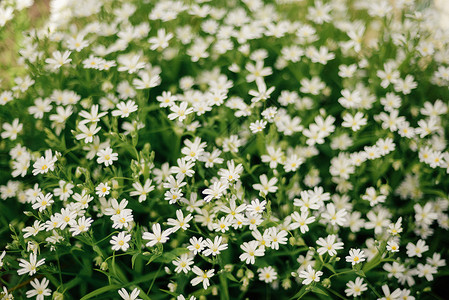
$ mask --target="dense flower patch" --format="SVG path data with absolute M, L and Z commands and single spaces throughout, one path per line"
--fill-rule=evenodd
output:
M 436 281 L 447 281 L 449 156 L 447 138 L 448 130 L 449 34 L 440 28 L 437 11 L 418 0 L 244 1 L 144 1 L 81 0 L 52 2 L 51 14 L 44 26 L 25 31 L 19 52 L 24 74 L 2 84 L 0 92 L 1 152 L 0 220 L 0 274 L 3 287 L 1 299 L 25 298 L 82 299 L 204 299 L 310 298 L 423 299 L 439 297 Z M 0 2 L 0 26 L 5 26 L 33 1 Z

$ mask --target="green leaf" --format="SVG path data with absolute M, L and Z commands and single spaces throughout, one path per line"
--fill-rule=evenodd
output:
M 365 273 L 373 268 L 374 268 L 380 263 L 381 259 L 381 255 L 379 252 L 376 256 L 367 263 L 366 263 L 362 269 L 363 273 L 364 271 Z
M 134 265 L 137 258 L 140 254 L 141 253 L 137 253 L 133 255 L 132 258 L 131 263 L 132 261 L 132 269 L 134 269 Z
M 85 300 L 90 299 L 94 297 L 113 290 L 117 290 L 121 288 L 121 286 L 117 285 L 109 285 L 95 290 L 81 298 L 80 300 Z
M 311 289 L 311 291 L 315 293 L 320 294 L 327 296 L 329 296 L 329 294 L 319 287 L 317 286 L 313 286 Z
M 335 274 L 337 274 L 337 273 L 333 266 L 328 263 L 325 263 L 324 266 L 325 267 Z
M 151 299 L 145 292 L 142 288 L 138 287 L 139 290 L 141 291 L 139 295 L 139 298 L 142 298 L 144 300 L 151 300 Z
M 174 297 L 176 297 L 179 295 L 175 293 L 168 290 L 160 289 L 159 290 L 170 295 Z
M 177 248 L 171 251 L 167 252 L 166 252 L 161 256 L 163 257 L 158 258 L 158 262 L 170 263 L 181 255 L 185 253 L 189 253 L 189 250 L 186 248 Z
M 149 257 L 148 262 L 145 264 L 148 265 L 162 255 L 159 253 L 157 253 Z
M 289 299 L 291 300 L 296 299 L 300 299 L 310 291 L 307 290 L 307 286 L 304 285 L 300 290 L 300 291 L 295 294 L 292 298 Z
M 225 273 L 221 273 L 219 277 L 220 283 L 220 299 L 229 299 L 229 294 L 227 281 L 227 277 Z
M 228 279 L 234 282 L 240 283 L 238 282 L 241 282 L 235 278 L 235 276 L 228 272 L 224 273 Z

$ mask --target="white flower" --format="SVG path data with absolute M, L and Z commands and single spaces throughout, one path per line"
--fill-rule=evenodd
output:
M 112 226 L 114 228 L 118 229 L 127 228 L 129 227 L 131 222 L 133 222 L 133 217 L 132 212 L 130 209 L 126 209 L 122 211 L 121 210 L 119 214 L 115 214 L 111 216 L 111 220 L 114 222 Z
M 43 193 L 40 193 L 36 199 L 36 202 L 32 205 L 33 209 L 39 209 L 39 213 L 40 212 L 44 211 L 47 207 L 54 203 L 54 200 L 52 199 L 53 195 L 51 193 L 47 193 L 45 196 Z
M 193 237 L 189 239 L 190 245 L 186 248 L 188 249 L 196 255 L 197 254 L 201 252 L 205 247 L 206 240 L 205 242 L 202 237 L 196 238 L 198 237 Z
M 58 223 L 59 228 L 63 230 L 66 226 L 70 226 L 76 223 L 75 217 L 76 219 L 77 214 L 76 212 L 68 208 L 62 208 L 61 211 L 61 213 L 57 213 L 56 215 L 58 220 L 59 225 Z
M 271 242 L 270 247 L 275 250 L 279 250 L 279 244 L 287 244 L 287 231 L 283 230 L 279 230 L 275 228 L 277 227 L 272 227 L 268 229 L 267 229 L 269 233 Z
M 4 6 L 0 7 L 0 27 L 2 27 L 10 20 L 14 17 L 13 12 L 14 12 L 14 8 L 10 6 L 6 7 L 7 6 Z
M 277 279 L 277 275 L 278 275 L 276 271 L 273 267 L 269 266 L 267 267 L 261 268 L 257 270 L 259 273 L 259 280 L 268 283 L 270 283 Z
M 304 279 L 302 282 L 302 284 L 308 285 L 309 284 L 313 282 L 313 281 L 318 282 L 320 281 L 320 276 L 324 275 L 323 274 L 323 272 L 314 270 L 311 265 L 307 265 L 307 270 L 304 270 L 299 273 L 299 277 Z
M 20 133 L 21 132 L 23 128 L 23 124 L 19 123 L 19 119 L 15 118 L 11 124 L 7 123 L 3 123 L 2 128 L 3 126 L 4 131 L 1 133 L 1 137 L 4 139 L 8 138 L 11 140 L 16 140 L 17 138 L 18 133 Z
M 433 274 L 435 274 L 437 273 L 437 269 L 436 267 L 429 264 L 425 264 L 419 263 L 418 262 L 416 272 L 419 278 L 424 277 L 429 281 L 432 281 L 433 279 Z
M 212 186 L 207 189 L 204 190 L 203 193 L 206 197 L 203 199 L 207 202 L 209 202 L 213 199 L 219 199 L 223 194 L 226 190 L 228 186 L 222 182 L 220 181 L 215 181 Z
M 118 154 L 113 152 L 112 148 L 108 147 L 106 148 L 101 150 L 97 152 L 97 157 L 98 155 L 97 162 L 98 164 L 104 163 L 106 167 L 107 166 L 112 165 L 114 160 L 115 161 L 118 160 Z
M 26 292 L 27 299 L 36 296 L 36 300 L 43 300 L 45 295 L 46 296 L 50 296 L 51 294 L 51 289 L 47 288 L 48 284 L 49 284 L 49 280 L 45 278 L 44 277 L 40 283 L 37 278 L 30 282 L 31 286 L 32 284 L 33 289 Z
M 298 212 L 294 212 L 291 216 L 293 222 L 290 225 L 290 229 L 293 230 L 297 228 L 300 228 L 301 233 L 304 234 L 309 231 L 308 223 L 309 224 L 315 222 L 315 217 L 313 216 L 309 217 L 309 213 L 306 209 L 306 211 L 302 211 L 300 215 Z
M 348 113 L 343 116 L 344 123 L 343 121 L 342 126 L 345 127 L 350 127 L 353 131 L 357 131 L 363 126 L 367 124 L 367 118 L 364 118 L 364 117 L 363 113 L 359 112 L 357 112 L 354 116 Z
M 164 194 L 165 198 L 164 199 L 170 202 L 169 203 L 169 204 L 173 204 L 183 196 L 182 190 L 178 188 L 174 188 L 167 191 Z
M 149 240 L 149 241 L 146 245 L 147 247 L 151 247 L 159 243 L 163 244 L 169 240 L 169 235 L 172 233 L 171 230 L 166 230 L 162 231 L 159 223 L 155 223 L 152 227 L 153 233 L 147 232 L 143 233 L 143 239 L 145 240 Z
M 93 138 L 97 132 L 98 133 L 101 129 L 101 127 L 97 127 L 97 126 L 95 123 L 90 125 L 88 128 L 86 125 L 80 123 L 78 127 L 78 129 L 82 132 L 74 137 L 78 140 L 84 139 L 84 143 L 91 143 L 93 142 Z
M 354 265 L 362 262 L 365 261 L 366 255 L 365 257 L 364 251 L 363 251 L 359 249 L 350 249 L 349 254 L 349 256 L 346 256 L 346 261 L 352 263 L 352 265 Z
M 413 256 L 422 257 L 422 253 L 427 251 L 429 248 L 425 243 L 425 241 L 420 239 L 420 241 L 419 239 L 416 245 L 415 245 L 409 242 L 406 247 L 407 249 L 407 255 L 410 257 L 415 257 Z
M 314 6 L 309 7 L 308 10 L 307 18 L 317 24 L 321 24 L 329 22 L 332 20 L 330 13 L 333 7 L 329 4 L 323 4 L 322 0 L 318 0 L 314 2 Z
M 267 195 L 268 193 L 272 193 L 276 192 L 278 188 L 275 184 L 279 181 L 276 177 L 272 177 L 269 181 L 266 174 L 262 174 L 259 178 L 261 183 L 259 184 L 253 184 L 253 189 L 258 190 L 260 195 Z
M 62 53 L 59 51 L 55 51 L 52 53 L 52 57 L 54 58 L 48 58 L 44 61 L 53 69 L 56 70 L 60 68 L 62 66 L 71 62 L 73 60 L 69 58 L 69 57 L 71 53 L 70 51 L 66 51 L 63 53 Z
M 54 165 L 57 160 L 57 157 L 52 155 L 52 151 L 50 149 L 45 151 L 45 157 L 43 156 L 38 159 L 33 165 L 33 175 L 35 176 L 38 174 L 43 174 L 54 170 Z
M 193 274 L 194 272 L 197 276 L 190 281 L 190 283 L 194 286 L 198 285 L 199 283 L 203 283 L 203 288 L 206 289 L 207 289 L 210 284 L 209 280 L 213 275 L 214 277 L 214 269 L 208 270 L 201 270 L 199 267 L 195 266 L 192 268 Z
M 406 76 L 405 79 L 399 78 L 394 82 L 394 88 L 396 92 L 401 92 L 405 95 L 410 94 L 412 89 L 414 89 L 418 86 L 417 82 L 414 81 L 414 77 L 410 74 Z
M 255 257 L 258 256 L 264 256 L 265 252 L 264 247 L 259 247 L 259 242 L 257 241 L 251 241 L 249 242 L 244 242 L 240 247 L 245 253 L 241 254 L 239 257 L 241 261 L 245 261 L 246 264 L 254 264 L 255 262 Z
M 265 247 L 270 247 L 271 245 L 271 236 L 269 230 L 265 230 L 263 234 L 260 233 L 257 229 L 253 229 L 252 234 L 253 236 L 262 248 L 265 249 Z
M 300 90 L 302 93 L 306 93 L 314 95 L 318 95 L 326 86 L 324 82 L 319 78 L 319 77 L 315 76 L 311 79 L 305 78 L 301 79 L 300 84 Z
M 90 218 L 91 217 L 87 218 L 84 216 L 83 216 L 79 218 L 76 223 L 71 224 L 71 229 L 70 227 L 69 231 L 72 232 L 72 236 L 75 236 L 81 233 L 82 232 L 86 232 L 90 229 L 91 223 L 94 221 Z
M 267 149 L 268 154 L 265 154 L 261 156 L 262 162 L 267 163 L 269 162 L 269 167 L 273 169 L 274 169 L 278 166 L 277 165 L 281 160 L 283 154 L 281 149 L 280 148 L 276 148 L 272 146 L 268 146 Z
M 151 44 L 150 49 L 153 50 L 161 50 L 166 48 L 170 45 L 168 43 L 173 36 L 173 34 L 171 33 L 166 33 L 164 28 L 162 28 L 158 30 L 157 35 L 158 36 L 152 37 L 147 41 Z
M 250 74 L 246 76 L 246 81 L 248 82 L 252 82 L 259 78 L 265 77 L 271 75 L 272 71 L 271 67 L 264 67 L 264 63 L 263 60 L 258 60 L 255 65 L 251 63 L 247 63 L 245 67 L 248 72 L 250 72 Z
M 96 193 L 99 197 L 103 197 L 110 194 L 110 191 L 111 187 L 107 185 L 109 184 L 107 182 L 105 183 L 101 183 L 94 189 L 96 189 Z
M 178 106 L 177 104 L 172 104 L 174 105 L 170 106 L 170 110 L 174 113 L 169 114 L 168 117 L 171 120 L 173 120 L 177 118 L 181 122 L 185 119 L 187 115 L 192 113 L 194 111 L 192 107 L 188 108 L 187 109 L 188 103 L 186 102 L 180 102 L 182 103 Z
M 2 268 L 4 263 L 3 260 L 6 254 L 6 253 L 5 249 L 0 255 L 0 269 Z
M 169 107 L 173 105 L 178 99 L 178 97 L 174 95 L 172 95 L 170 91 L 163 91 L 161 96 L 157 96 L 156 99 L 156 100 L 160 102 L 160 107 Z
M 333 59 L 335 58 L 335 54 L 334 53 L 330 53 L 328 48 L 325 46 L 321 46 L 319 50 L 313 47 L 309 47 L 308 51 L 306 51 L 306 55 L 310 58 L 312 62 L 317 63 L 323 64 L 323 65 L 327 64 L 328 61 Z
M 206 249 L 203 251 L 203 255 L 208 256 L 212 254 L 214 256 L 215 256 L 221 253 L 219 252 L 225 250 L 229 247 L 228 246 L 226 243 L 222 244 L 223 237 L 221 236 L 215 236 L 213 243 L 211 239 L 206 239 L 205 244 Z
M 99 105 L 95 105 L 97 104 L 91 106 L 91 110 L 90 112 L 82 110 L 78 115 L 85 119 L 81 120 L 79 124 L 95 123 L 99 122 L 101 117 L 105 116 L 108 113 L 106 112 L 102 112 L 98 113 L 99 109 Z
M 319 238 L 316 243 L 321 247 L 317 249 L 317 252 L 321 255 L 325 254 L 327 252 L 331 256 L 333 256 L 337 254 L 336 250 L 338 250 L 343 249 L 343 245 L 345 245 L 341 242 L 336 242 L 337 236 L 332 234 L 327 237 L 325 238 L 327 239 L 321 238 Z
M 132 85 L 133 84 L 136 88 L 137 89 L 146 89 L 154 87 L 159 85 L 161 81 L 160 75 L 156 75 L 152 76 L 147 72 L 142 71 L 140 72 L 139 73 L 140 79 L 137 78 L 133 79 Z
M 370 202 L 370 206 L 375 206 L 376 204 L 385 202 L 386 198 L 386 196 L 384 195 L 378 195 L 374 187 L 368 187 L 366 190 L 365 195 L 362 195 L 362 199 Z
M 195 166 L 195 162 L 192 160 L 186 157 L 182 157 L 181 159 L 177 159 L 177 162 L 178 166 L 175 166 L 170 169 L 170 172 L 176 174 L 176 178 L 180 180 L 186 176 L 190 177 L 194 176 L 195 171 L 191 169 Z
M 399 246 L 396 241 L 390 240 L 392 241 L 388 241 L 387 244 L 386 249 L 389 251 L 394 253 L 395 252 L 399 252 Z
M 261 132 L 266 127 L 267 121 L 263 120 L 258 120 L 250 124 L 250 130 L 254 133 Z
M 341 91 L 341 93 L 343 97 L 339 98 L 338 101 L 343 107 L 348 108 L 356 108 L 361 103 L 362 99 L 359 91 L 355 90 L 357 91 L 352 92 L 346 89 L 345 89 Z
M 260 199 L 253 199 L 250 204 L 246 206 L 246 211 L 252 215 L 260 214 L 265 210 L 265 206 L 267 203 L 268 202 L 264 200 L 261 202 L 258 200 Z
M 138 107 L 134 101 L 132 100 L 128 100 L 126 103 L 123 101 L 117 104 L 116 107 L 117 109 L 113 111 L 112 110 L 112 115 L 115 116 L 119 116 L 122 118 L 128 117 L 130 113 L 137 111 Z
M 135 190 L 130 192 L 130 195 L 133 196 L 139 196 L 138 201 L 141 202 L 145 201 L 147 198 L 147 194 L 154 190 L 154 188 L 156 187 L 152 186 L 152 180 L 148 179 L 147 179 L 144 184 L 143 186 L 139 183 L 141 182 L 134 182 L 132 185 Z
M 114 198 L 112 198 L 108 204 L 108 206 L 109 207 L 105 208 L 104 213 L 106 215 L 119 215 L 124 212 L 128 213 L 132 213 L 132 211 L 131 209 L 127 209 L 126 206 L 128 205 L 128 201 L 125 199 L 121 200 L 120 203 Z
M 249 90 L 248 94 L 254 97 L 251 100 L 252 104 L 257 102 L 262 101 L 269 99 L 271 94 L 275 89 L 275 87 L 271 87 L 268 89 L 263 79 L 262 78 L 258 78 L 257 77 L 256 82 L 258 89 L 257 91 L 253 90 Z M 265 121 L 261 121 L 265 123 L 267 122 Z M 260 132 L 263 128 L 259 130 Z M 255 128 L 258 130 L 258 127 Z
M 346 284 L 347 288 L 348 289 L 345 289 L 346 296 L 350 297 L 351 296 L 356 297 L 361 295 L 364 290 L 365 292 L 368 288 L 367 289 L 367 284 L 363 282 L 363 278 L 357 277 L 355 281 L 356 282 L 350 281 Z
M 4 92 L 0 93 L 0 105 L 5 105 L 9 102 L 10 102 L 14 99 L 13 97 L 13 93 L 10 91 L 2 91 Z M 41 99 L 39 98 L 38 97 L 35 101 L 38 99 Z M 29 109 L 30 110 L 31 106 Z M 0 10 L 1 12 L 1 8 Z M 32 113 L 31 111 L 30 113 Z M 51 107 L 50 108 L 51 110 Z
M 392 61 L 390 61 L 384 64 L 384 70 L 378 70 L 377 72 L 377 76 L 382 80 L 381 85 L 385 90 L 392 82 L 394 84 L 400 76 L 400 72 L 397 69 L 396 63 Z
M 396 223 L 392 223 L 389 225 L 389 229 L 386 231 L 389 233 L 393 236 L 395 236 L 402 232 L 403 231 L 402 224 L 402 217 L 399 217 Z
M 35 236 L 41 231 L 44 229 L 44 225 L 38 220 L 35 220 L 33 224 L 33 226 L 28 226 L 22 229 L 23 233 L 24 232 L 26 233 L 22 236 L 25 238 L 27 238 L 31 236 Z
M 121 55 L 118 57 L 118 61 L 120 65 L 118 69 L 116 69 L 120 72 L 128 71 L 128 74 L 132 74 L 136 72 L 141 69 L 145 68 L 145 63 L 140 61 L 140 55 Z
M 222 180 L 229 183 L 230 182 L 234 182 L 240 178 L 240 174 L 243 172 L 243 168 L 242 164 L 238 164 L 236 167 L 234 160 L 229 160 L 231 161 L 227 161 L 227 165 L 228 169 L 220 169 L 218 173 L 218 175 L 220 175 Z
M 304 159 L 296 154 L 293 154 L 287 158 L 284 164 L 284 168 L 286 172 L 293 172 L 297 170 L 304 161 Z
M 189 257 L 189 254 L 182 254 L 182 255 L 172 262 L 176 267 L 174 271 L 178 273 L 183 272 L 186 274 L 191 270 L 190 264 L 191 265 L 194 263 L 193 258 Z
M 171 229 L 172 232 L 176 232 L 178 229 L 183 228 L 181 229 L 186 230 L 191 226 L 188 224 L 193 218 L 191 214 L 189 214 L 185 217 L 184 217 L 181 209 L 178 209 L 176 212 L 177 219 L 175 219 L 171 218 L 167 219 L 167 225 L 172 226 L 173 226 Z
M 129 247 L 129 242 L 131 238 L 131 234 L 127 234 L 124 230 L 117 235 L 112 237 L 110 241 L 110 242 L 112 245 L 112 250 L 116 251 L 121 250 L 125 252 L 126 252 Z
M 346 219 L 345 217 L 347 213 L 345 209 L 342 209 L 337 211 L 334 204 L 330 203 L 326 205 L 326 210 L 321 216 L 333 225 L 345 226 L 344 225 L 345 221 L 346 223 Z
M 83 39 L 85 35 L 80 33 L 73 37 L 73 36 L 68 39 L 67 42 L 67 48 L 71 50 L 75 50 L 75 51 L 79 52 L 84 48 L 88 46 L 89 46 L 89 42 Z
M 35 274 L 37 270 L 37 268 L 45 263 L 45 258 L 41 259 L 42 260 L 37 261 L 37 255 L 33 253 L 31 253 L 28 261 L 24 259 L 20 258 L 18 259 L 19 261 L 19 267 L 22 267 L 17 271 L 18 275 L 22 275 L 28 273 L 29 277 Z
M 137 298 L 139 296 L 140 292 L 141 291 L 137 288 L 134 288 L 130 295 L 125 288 L 123 288 L 119 290 L 118 293 L 121 297 L 124 300 L 141 300 L 143 299 Z
M 385 297 L 378 298 L 378 300 L 399 300 L 401 295 L 401 289 L 397 288 L 393 293 L 391 293 L 389 288 L 388 285 L 384 285 L 382 286 L 382 290 L 384 293 Z

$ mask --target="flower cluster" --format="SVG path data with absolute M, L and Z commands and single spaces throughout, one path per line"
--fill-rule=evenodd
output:
M 88 299 L 98 296 L 136 300 L 171 296 L 181 300 L 219 296 L 223 299 L 256 298 L 275 293 L 284 298 L 299 298 L 310 293 L 338 298 L 365 296 L 375 299 L 412 299 L 439 295 L 436 282 L 445 274 L 447 253 L 449 161 L 448 132 L 449 39 L 437 21 L 438 12 L 413 0 L 389 1 L 340 0 L 324 1 L 210 1 L 78 0 L 53 5 L 47 23 L 24 33 L 18 62 L 24 73 L 0 89 L 1 159 L 0 205 L 2 217 L 0 272 L 4 285 L 2 300 L 17 297 Z M 12 17 L 12 6 L 0 4 L 0 27 Z M 30 1 L 19 1 L 24 8 Z

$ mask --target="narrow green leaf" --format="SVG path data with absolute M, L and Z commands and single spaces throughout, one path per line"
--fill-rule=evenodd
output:
M 109 285 L 95 290 L 81 298 L 80 300 L 85 300 L 90 299 L 97 296 L 112 290 L 117 290 L 121 288 L 121 286 L 117 285 Z
M 291 299 L 290 297 L 290 300 L 299 299 L 300 299 L 309 292 L 306 288 L 308 287 L 304 285 Z

